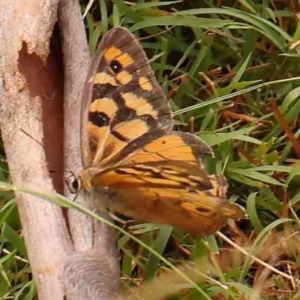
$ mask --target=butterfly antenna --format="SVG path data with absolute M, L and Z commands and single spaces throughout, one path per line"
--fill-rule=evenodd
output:
M 23 129 L 20 129 L 21 131 L 22 132 L 31 139 L 33 140 L 42 147 L 44 147 L 43 143 L 34 138 L 33 136 L 28 133 Z

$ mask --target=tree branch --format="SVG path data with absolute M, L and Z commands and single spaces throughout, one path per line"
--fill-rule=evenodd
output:
M 121 292 L 120 278 L 118 262 L 118 253 L 116 247 L 116 238 L 114 232 L 104 224 L 99 223 L 95 223 L 87 216 L 72 210 L 68 212 L 68 216 L 70 231 L 75 249 L 78 253 L 69 257 L 65 263 L 63 272 L 65 288 L 68 296 L 72 299 L 115 299 L 115 296 Z M 60 29 L 62 36 L 62 44 L 65 67 L 65 157 L 65 169 L 78 173 L 82 168 L 80 156 L 80 120 L 81 100 L 84 82 L 86 77 L 90 59 L 87 46 L 86 37 L 78 3 L 66 0 L 60 1 L 59 19 Z M 95 210 L 91 203 L 91 197 L 101 200 L 99 194 L 88 195 L 81 192 L 76 198 L 76 202 L 87 207 L 92 210 Z M 70 196 L 67 188 L 65 193 Z M 102 216 L 107 218 L 106 214 Z M 83 288 L 82 282 L 85 283 Z
M 1 74 L 0 89 L 0 124 L 11 177 L 14 184 L 43 192 L 63 191 L 63 168 L 78 172 L 81 168 L 79 134 L 81 93 L 89 59 L 83 25 L 77 1 L 60 1 L 59 25 L 63 50 L 64 79 L 62 67 L 59 40 L 53 29 L 57 19 L 58 1 L 27 1 L 25 6 L 22 1 L 0 1 L 0 17 L 3 23 L 0 29 L 0 34 L 3 38 L 0 44 L 0 70 Z M 28 195 L 18 193 L 17 198 L 19 212 L 26 244 L 34 278 L 37 285 L 39 299 L 63 299 L 66 293 L 69 299 L 113 299 L 120 291 L 120 280 L 115 237 L 109 228 L 99 223 L 95 224 L 84 215 L 70 211 L 68 215 L 68 230 L 62 208 Z M 86 205 L 86 199 L 93 195 L 82 194 L 76 200 Z M 63 140 L 63 127 L 65 127 L 65 137 Z
M 27 187 L 39 191 L 53 192 L 53 183 L 59 183 L 61 176 L 58 171 L 52 179 L 49 175 L 49 169 L 58 168 L 59 160 L 47 159 L 51 157 L 61 157 L 62 144 L 57 133 L 61 132 L 62 122 L 62 89 L 58 83 L 62 81 L 60 65 L 53 55 L 49 55 L 50 39 L 53 27 L 56 21 L 57 1 L 27 1 L 26 5 L 21 1 L 0 1 L 0 17 L 2 21 L 0 32 L 2 39 L 0 49 L 0 68 L 1 74 L 0 99 L 0 124 L 11 177 L 14 184 Z M 62 299 L 64 295 L 63 288 L 60 278 L 60 266 L 67 253 L 72 251 L 72 247 L 61 208 L 29 195 L 17 194 L 18 207 L 29 258 L 40 299 Z M 46 145 L 51 145 L 45 152 Z M 50 127 L 49 121 L 53 116 Z

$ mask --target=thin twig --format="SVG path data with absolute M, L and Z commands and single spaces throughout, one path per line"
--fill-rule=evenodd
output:
M 233 247 L 245 255 L 249 257 L 255 261 L 256 262 L 267 268 L 275 273 L 282 276 L 291 281 L 293 281 L 293 278 L 285 273 L 280 271 L 274 267 L 258 258 L 251 254 L 247 251 L 232 241 L 227 237 L 224 235 L 219 231 L 216 234 L 222 239 L 232 246 Z

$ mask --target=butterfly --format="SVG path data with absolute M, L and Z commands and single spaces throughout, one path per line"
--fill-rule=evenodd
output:
M 203 141 L 192 134 L 172 131 L 172 116 L 170 107 L 149 65 L 144 51 L 134 36 L 126 28 L 114 27 L 102 39 L 90 65 L 83 92 L 81 122 L 81 155 L 84 168 L 71 183 L 72 190 L 99 193 L 104 200 L 96 199 L 95 201 L 104 201 L 104 207 L 110 212 L 127 216 L 138 220 L 161 224 L 169 224 L 193 234 L 205 235 L 213 233 L 226 223 L 228 218 L 239 219 L 245 216 L 243 208 L 226 200 L 227 182 L 225 176 L 208 174 L 203 164 L 204 160 L 213 156 L 211 148 Z

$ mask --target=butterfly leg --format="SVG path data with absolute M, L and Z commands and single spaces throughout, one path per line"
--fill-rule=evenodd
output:
M 111 219 L 118 223 L 122 224 L 123 225 L 127 225 L 131 223 L 134 223 L 135 221 L 130 219 L 128 220 L 123 219 L 112 212 L 110 210 L 108 213 Z

